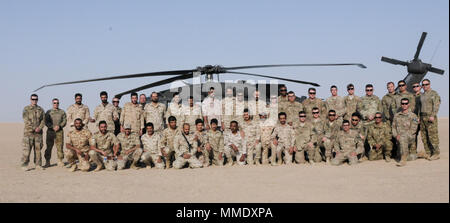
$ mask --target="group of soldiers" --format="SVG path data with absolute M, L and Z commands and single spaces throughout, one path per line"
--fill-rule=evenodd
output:
M 439 159 L 439 147 L 437 115 L 440 104 L 440 96 L 431 88 L 429 79 L 425 79 L 420 83 L 413 84 L 415 94 L 406 91 L 406 83 L 402 80 L 398 82 L 398 92 L 393 81 L 387 84 L 388 93 L 381 99 L 373 94 L 374 88 L 370 83 L 365 86 L 366 96 L 356 97 L 353 83 L 346 86 L 348 94 L 344 97 L 338 96 L 338 89 L 334 85 L 330 87 L 331 96 L 324 100 L 317 98 L 315 88 L 308 88 L 308 98 L 301 103 L 297 101 L 295 93 L 282 86 L 279 90 L 279 95 L 271 95 L 269 104 L 264 100 L 259 100 L 259 90 L 254 90 L 252 99 L 244 100 L 244 91 L 237 91 L 234 97 L 232 88 L 227 88 L 223 99 L 216 98 L 214 87 L 209 90 L 208 95 L 201 104 L 194 103 L 193 97 L 189 97 L 187 105 L 182 103 L 177 92 L 168 106 L 160 102 L 156 92 L 151 93 L 151 102 L 147 103 L 147 97 L 143 94 L 131 93 L 131 101 L 119 108 L 119 98 L 112 99 L 112 104 L 108 103 L 108 94 L 104 91 L 100 93 L 101 104 L 96 107 L 92 118 L 88 107 L 82 103 L 82 94 L 75 94 L 75 102 L 65 112 L 59 108 L 59 99 L 53 98 L 53 108 L 45 112 L 37 103 L 39 97 L 35 94 L 31 95 L 31 105 L 25 107 L 23 111 L 24 128 L 22 168 L 28 170 L 30 155 L 33 148 L 36 169 L 43 169 L 50 166 L 52 148 L 56 144 L 58 160 L 57 166 L 66 167 L 73 171 L 79 170 L 89 171 L 93 162 L 96 172 L 104 168 L 108 170 L 121 170 L 129 167 L 137 170 L 142 167 L 164 169 L 173 168 L 178 169 L 186 167 L 197 168 L 213 165 L 272 165 L 314 163 L 325 161 L 329 165 L 338 165 L 347 162 L 351 165 L 368 160 L 376 160 L 385 159 L 387 163 L 393 158 L 398 158 L 397 166 L 404 166 L 406 162 L 417 159 L 417 136 L 420 131 L 425 150 L 424 158 L 431 160 Z M 44 126 L 47 126 L 46 137 L 45 163 L 42 167 L 41 153 Z M 93 133 L 87 127 L 89 122 L 93 122 L 98 130 Z M 64 129 L 67 123 L 70 130 L 65 138 Z

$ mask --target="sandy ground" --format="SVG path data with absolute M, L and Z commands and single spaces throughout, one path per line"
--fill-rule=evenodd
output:
M 314 166 L 306 165 L 284 166 L 253 166 L 213 167 L 200 169 L 166 170 L 147 169 L 135 170 L 88 172 L 70 172 L 65 168 L 54 166 L 42 171 L 35 171 L 34 164 L 30 165 L 33 169 L 24 173 L 20 168 L 22 124 L 0 124 L 1 155 L 0 160 L 0 202 L 264 202 L 445 202 L 449 203 L 449 118 L 441 118 L 439 122 L 441 153 L 441 159 L 433 162 L 422 159 L 408 163 L 404 168 L 396 167 L 395 162 L 387 163 L 383 161 L 364 162 L 356 166 L 351 167 L 346 164 L 338 167 L 327 166 L 323 163 Z M 52 164 L 56 161 L 56 148 L 53 149 Z M 418 150 L 424 150 L 421 141 Z

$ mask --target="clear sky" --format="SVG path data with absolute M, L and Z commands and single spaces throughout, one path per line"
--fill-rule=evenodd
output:
M 412 60 L 422 31 L 428 32 L 420 57 L 425 62 L 429 62 L 437 48 L 431 64 L 446 71 L 444 76 L 431 73 L 427 75 L 434 89 L 441 95 L 442 103 L 439 116 L 449 116 L 449 0 L 421 1 L 414 0 L 394 1 L 273 1 L 262 0 L 254 1 L 92 1 L 10 1 L 0 0 L 0 64 L 2 108 L 0 112 L 0 122 L 20 122 L 23 107 L 29 104 L 29 96 L 35 89 L 44 84 L 125 74 L 176 69 L 189 69 L 208 64 L 228 66 L 287 63 L 329 63 L 352 62 L 364 63 L 368 69 L 354 67 L 290 68 L 257 69 L 244 71 L 316 82 L 322 85 L 318 89 L 318 97 L 325 98 L 329 96 L 329 87 L 334 84 L 338 86 L 340 95 L 346 95 L 345 86 L 351 82 L 355 84 L 357 94 L 362 95 L 365 84 L 372 83 L 375 87 L 375 94 L 381 98 L 386 92 L 385 84 L 389 81 L 396 82 L 406 76 L 406 68 L 379 61 L 382 56 L 403 60 Z M 51 108 L 51 98 L 58 97 L 61 101 L 61 107 L 65 109 L 74 102 L 74 93 L 81 92 L 85 103 L 93 110 L 100 102 L 98 93 L 104 89 L 112 95 L 164 78 L 159 76 L 138 79 L 116 80 L 45 88 L 37 92 L 40 98 L 39 104 L 46 110 Z M 283 82 L 299 96 L 305 95 L 309 86 Z M 225 74 L 220 79 L 248 79 L 247 76 Z M 144 90 L 143 94 L 166 89 L 168 85 Z M 130 99 L 126 95 L 121 102 L 121 106 Z

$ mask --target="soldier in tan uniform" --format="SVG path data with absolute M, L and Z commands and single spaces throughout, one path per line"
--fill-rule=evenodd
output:
M 100 94 L 100 98 L 102 102 L 102 103 L 95 108 L 94 113 L 94 118 L 90 121 L 96 123 L 97 127 L 100 121 L 105 121 L 107 125 L 107 131 L 114 133 L 115 129 L 115 125 L 114 122 L 119 120 L 119 116 L 116 109 L 115 108 L 112 104 L 108 103 L 108 96 L 107 92 L 103 91 Z
M 68 141 L 66 144 L 65 156 L 68 162 L 67 168 L 70 168 L 70 171 L 73 172 L 79 168 L 83 171 L 88 171 L 90 168 L 89 159 L 90 145 L 90 141 L 92 134 L 87 128 L 83 128 L 83 124 L 82 119 L 78 118 L 74 120 L 74 129 L 68 133 Z M 79 163 L 74 162 L 78 159 Z
M 46 143 L 45 158 L 46 159 L 45 168 L 50 166 L 51 155 L 52 149 L 54 144 L 56 144 L 58 160 L 58 166 L 63 168 L 64 164 L 63 162 L 64 156 L 63 150 L 64 142 L 64 133 L 63 129 L 65 126 L 67 121 L 66 117 L 66 113 L 61 109 L 59 109 L 59 101 L 56 97 L 52 100 L 53 108 L 47 111 L 45 115 L 45 123 L 47 127 Z
M 72 130 L 74 130 L 74 120 L 78 118 L 80 118 L 81 119 L 83 123 L 83 127 L 88 128 L 88 124 L 90 119 L 90 114 L 88 106 L 82 104 L 82 96 L 80 93 L 76 93 L 75 96 L 75 103 L 68 107 L 66 114 L 67 114 L 67 121 Z
M 174 143 L 175 155 L 176 159 L 172 166 L 176 169 L 180 169 L 184 167 L 188 163 L 190 168 L 199 168 L 204 165 L 195 157 L 196 152 L 198 152 L 197 144 L 195 142 L 193 134 L 190 134 L 190 125 L 187 123 L 183 123 L 183 132 L 175 137 Z
M 175 159 L 175 157 L 174 140 L 176 135 L 181 134 L 180 128 L 178 128 L 177 124 L 177 120 L 174 116 L 170 116 L 168 119 L 169 127 L 163 130 L 161 139 L 161 143 L 164 148 L 161 151 L 164 157 L 166 165 L 166 169 L 169 169 L 172 162 L 172 166 Z
M 256 89 L 253 93 L 253 99 L 248 101 L 248 109 L 249 113 L 252 118 L 257 116 L 261 112 L 266 112 L 267 104 L 265 100 L 260 100 L 260 92 L 257 90 Z
M 327 112 L 330 110 L 334 110 L 336 114 L 336 120 L 338 120 L 341 124 L 346 113 L 346 107 L 345 102 L 343 97 L 339 96 L 338 95 L 338 90 L 337 86 L 333 85 L 332 85 L 330 89 L 331 95 L 330 97 L 326 99 L 327 111 Z
M 378 160 L 383 159 L 383 154 L 384 154 L 386 162 L 390 162 L 391 158 L 391 153 L 393 145 L 391 141 L 392 135 L 392 131 L 390 125 L 386 122 L 382 122 L 382 112 L 377 112 L 375 116 L 375 121 L 374 125 L 370 126 L 368 130 L 367 137 L 369 145 L 371 148 L 369 152 L 369 160 Z
M 42 134 L 45 122 L 44 117 L 44 111 L 41 107 L 37 105 L 38 97 L 35 93 L 30 96 L 31 104 L 25 107 L 23 111 L 24 131 L 23 142 L 23 150 L 21 162 L 22 169 L 26 171 L 28 170 L 28 165 L 32 149 L 34 148 L 34 161 L 37 170 L 42 170 L 41 152 L 42 146 Z
M 175 117 L 177 121 L 180 120 L 182 120 L 182 106 L 181 99 L 178 92 L 174 92 L 172 100 L 169 104 L 167 108 L 166 117 L 167 118 L 166 123 L 169 123 L 168 118 L 171 116 Z M 181 131 L 181 126 L 179 126 L 179 127 Z
M 294 127 L 295 135 L 295 150 L 294 148 L 295 156 L 295 161 L 300 164 L 306 163 L 305 156 L 305 151 L 309 157 L 314 157 L 315 149 L 314 144 L 317 140 L 316 134 L 314 132 L 311 123 L 306 122 L 306 113 L 303 111 L 299 111 L 299 120 L 298 124 Z
M 234 120 L 235 114 L 236 103 L 236 99 L 233 95 L 233 89 L 229 87 L 227 87 L 225 94 L 225 98 L 223 98 L 222 103 L 222 121 L 221 125 L 223 131 L 225 128 L 229 128 L 230 124 L 231 121 Z
M 139 169 L 137 164 L 143 152 L 141 145 L 140 138 L 138 134 L 132 132 L 132 128 L 130 124 L 126 124 L 124 127 L 124 132 L 119 133 L 117 137 L 120 145 L 120 153 L 117 158 L 117 170 L 121 170 L 125 169 L 128 163 L 131 162 L 131 169 Z
M 244 136 L 244 139 L 246 143 L 247 155 L 247 164 L 250 165 L 254 165 L 254 164 L 258 165 L 260 164 L 261 154 L 261 150 L 259 125 L 258 120 L 252 120 L 250 119 L 250 115 L 248 109 L 245 109 L 244 112 L 243 117 L 244 121 L 242 122 L 240 126 L 240 130 Z
M 202 110 L 200 106 L 194 103 L 193 96 L 190 96 L 188 100 L 188 105 L 183 105 L 182 110 L 182 118 L 179 122 L 179 123 L 182 127 L 184 123 L 188 123 L 191 129 L 189 130 L 193 133 L 195 130 L 195 122 L 197 119 L 201 119 L 203 118 L 202 114 Z
M 244 99 L 244 92 L 239 90 L 237 92 L 235 107 L 234 111 L 235 109 L 233 120 L 238 121 L 236 122 L 241 123 L 243 122 L 243 118 L 242 114 L 243 114 L 245 108 L 248 108 L 248 104 Z M 225 127 L 228 129 L 229 129 L 229 125 Z
M 299 118 L 298 120 L 298 115 L 300 111 L 303 111 L 303 105 L 297 101 L 295 101 L 296 97 L 295 93 L 293 91 L 289 91 L 288 94 L 288 102 L 284 104 L 284 109 L 287 116 L 287 120 L 286 121 L 288 125 L 292 126 L 296 124 L 298 124 Z
M 440 158 L 439 138 L 438 129 L 438 121 L 437 116 L 441 102 L 441 98 L 437 92 L 431 89 L 430 82 L 427 78 L 422 81 L 422 86 L 424 90 L 420 98 L 421 103 L 420 116 L 420 128 L 421 136 L 424 146 L 426 153 L 426 158 L 431 161 L 432 160 L 436 160 Z
M 158 169 L 164 169 L 163 155 L 161 151 L 162 151 L 164 147 L 161 143 L 161 138 L 159 133 L 155 132 L 154 133 L 154 128 L 153 123 L 149 122 L 145 124 L 146 132 L 146 133 L 141 136 L 141 140 L 143 145 L 143 153 L 141 157 L 142 163 L 143 161 L 146 165 L 146 169 L 150 169 L 152 164 Z
M 230 130 L 226 130 L 224 133 L 224 152 L 226 156 L 227 160 L 227 165 L 232 167 L 233 163 L 233 159 L 235 159 L 237 164 L 241 165 L 245 165 L 246 159 L 246 142 L 244 139 L 243 134 L 239 131 L 239 127 L 237 122 L 233 120 L 230 124 Z
M 209 125 L 210 119 L 211 121 L 214 117 L 218 120 L 221 125 L 222 121 L 222 103 L 220 99 L 215 97 L 215 91 L 214 87 L 210 87 L 210 89 L 208 93 L 208 96 L 203 100 L 201 108 L 201 112 L 203 116 L 203 120 L 206 124 L 206 128 L 208 131 L 210 127 Z M 222 125 L 221 127 L 222 131 L 224 128 Z
M 287 100 L 285 103 L 279 103 L 279 97 L 278 97 L 275 95 L 271 95 L 270 98 L 270 102 L 267 106 L 266 112 L 263 113 L 266 113 L 266 119 L 273 123 L 272 127 L 274 127 L 275 124 L 278 123 L 278 114 L 285 111 L 286 104 Z
M 204 125 L 203 120 L 197 118 L 196 123 L 196 130 L 194 133 L 194 140 L 196 144 L 197 142 L 198 153 L 197 151 L 196 156 L 201 163 L 202 163 L 204 167 L 208 165 L 209 161 L 209 151 L 205 149 L 206 141 L 206 133 L 204 130 Z
M 361 101 L 360 97 L 356 96 L 354 93 L 354 86 L 353 84 L 349 84 L 348 83 L 347 88 L 348 95 L 344 97 L 344 101 L 346 109 L 346 113 L 344 117 L 344 120 L 350 120 L 353 113 L 357 111 L 357 106 L 360 102 Z
M 223 155 L 224 155 L 223 147 L 224 149 L 224 138 L 222 133 L 218 128 L 218 123 L 217 119 L 212 119 L 210 123 L 210 127 L 212 127 L 206 133 L 206 145 L 205 147 L 209 154 L 209 156 L 205 157 L 206 166 L 209 166 L 210 162 L 209 161 L 212 156 L 213 158 L 213 164 L 219 166 L 223 166 L 224 159 Z
M 108 129 L 106 121 L 101 120 L 98 125 L 99 131 L 93 134 L 90 143 L 91 149 L 89 152 L 89 156 L 92 162 L 94 162 L 97 166 L 94 171 L 99 171 L 105 167 L 107 170 L 112 171 L 116 170 L 117 166 L 117 162 L 115 160 L 118 154 L 119 150 L 119 142 L 116 136 L 112 132 L 107 130 Z
M 326 163 L 331 165 L 331 161 L 334 143 L 338 134 L 340 130 L 342 121 L 340 121 L 336 119 L 337 114 L 332 108 L 328 113 L 328 119 L 325 123 L 323 128 L 323 132 L 324 134 L 322 139 L 321 139 L 325 148 L 325 153 Z
M 115 127 L 114 134 L 117 136 L 121 131 L 120 119 L 121 117 L 122 109 L 119 105 L 120 101 L 120 99 L 116 97 L 114 97 L 112 101 L 112 103 L 118 115 L 118 119 L 116 120 L 114 120 L 114 129 Z
M 317 138 L 316 145 L 315 143 L 314 153 L 308 153 L 308 158 L 311 165 L 312 165 L 316 162 L 318 163 L 322 161 L 322 156 L 321 151 L 323 147 L 324 149 L 324 139 L 323 141 L 324 135 L 324 127 L 325 123 L 324 119 L 321 118 L 319 108 L 315 107 L 312 110 L 312 119 L 308 122 L 310 122 L 313 128 L 313 131 Z
M 263 112 L 261 112 L 259 118 L 260 116 L 259 123 L 259 133 L 261 140 L 261 148 L 262 152 L 261 159 L 261 163 L 265 165 L 265 164 L 269 164 L 269 160 L 268 156 L 269 152 L 269 149 L 271 149 L 272 140 L 271 139 L 271 135 L 275 126 L 277 122 L 267 118 L 267 113 Z
M 131 102 L 126 103 L 123 108 L 122 111 L 120 121 L 121 129 L 122 133 L 124 131 L 124 127 L 125 125 L 129 125 L 131 126 L 131 130 L 132 132 L 138 134 L 140 137 L 142 134 L 142 130 L 144 127 L 144 119 L 143 112 L 138 103 L 137 102 L 137 93 L 133 92 L 132 94 L 131 92 Z
M 145 94 L 140 94 L 139 97 L 139 105 L 142 110 L 143 112 L 145 107 L 145 106 L 147 102 L 147 98 Z M 145 128 L 144 126 L 143 128 Z
M 314 107 L 318 108 L 320 113 L 322 114 L 326 114 L 327 113 L 326 108 L 326 104 L 320 98 L 316 98 L 316 89 L 314 88 L 309 88 L 308 91 L 309 97 L 302 102 L 303 108 L 307 116 L 307 120 L 312 120 L 312 110 Z M 324 120 L 326 119 L 322 117 L 323 121 Z
M 280 88 L 280 94 L 277 99 L 277 105 L 278 109 L 275 113 L 275 119 L 278 119 L 278 114 L 281 112 L 286 112 L 286 105 L 288 101 L 287 91 L 287 87 L 284 85 L 283 84 Z
M 392 133 L 394 137 L 397 141 L 400 149 L 401 159 L 397 166 L 405 166 L 410 151 L 409 150 L 414 142 L 415 137 L 415 133 L 417 129 L 419 122 L 418 118 L 414 113 L 409 110 L 409 99 L 403 98 L 401 101 L 402 111 L 395 114 L 392 126 Z
M 152 102 L 148 104 L 145 105 L 144 109 L 144 113 L 145 123 L 149 123 L 149 122 L 153 123 L 155 132 L 162 132 L 162 131 L 165 127 L 165 118 L 166 106 L 158 101 L 159 101 L 158 93 L 154 92 L 152 92 L 151 97 Z
M 292 164 L 292 160 L 293 154 L 295 147 L 295 133 L 293 127 L 286 123 L 287 116 L 286 118 L 286 113 L 282 112 L 278 115 L 280 123 L 276 125 L 271 136 L 272 142 L 272 146 L 271 165 L 282 165 L 282 151 L 284 154 L 284 160 L 285 164 Z M 275 161 L 277 157 L 278 161 Z
M 338 134 L 336 138 L 334 148 L 336 153 L 334 159 L 330 162 L 334 165 L 340 165 L 348 159 L 349 165 L 354 165 L 358 163 L 357 155 L 358 151 L 363 149 L 363 143 L 358 136 L 358 132 L 350 129 L 350 124 L 348 120 L 344 120 L 342 125 L 342 129 Z
M 352 114 L 351 121 L 350 129 L 355 131 L 357 132 L 360 139 L 364 142 L 366 141 L 367 132 L 367 128 L 362 124 L 360 114 L 357 112 L 356 112 Z M 365 152 L 364 148 L 360 153 L 356 154 L 362 156 L 362 153 L 366 153 Z

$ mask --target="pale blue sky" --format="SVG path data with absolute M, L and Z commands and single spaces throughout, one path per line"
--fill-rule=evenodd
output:
M 422 31 L 429 32 L 419 58 L 428 63 L 440 41 L 439 48 L 431 62 L 434 66 L 446 70 L 444 76 L 428 73 L 427 78 L 431 79 L 432 87 L 441 95 L 442 103 L 439 116 L 449 116 L 448 90 L 449 76 L 449 6 L 447 0 L 424 1 L 260 1 L 18 1 L 8 1 L 0 0 L 0 65 L 2 105 L 0 122 L 20 122 L 23 107 L 29 104 L 29 94 L 43 84 L 124 74 L 176 69 L 189 69 L 208 64 L 230 66 L 285 63 L 324 63 L 357 62 L 363 63 L 369 67 L 363 70 L 356 67 L 330 68 L 288 68 L 244 70 L 262 74 L 279 74 L 287 78 L 317 82 L 323 86 L 318 89 L 318 97 L 325 98 L 329 96 L 329 85 L 338 85 L 340 95 L 345 95 L 345 85 L 350 82 L 355 83 L 357 95 L 362 95 L 365 83 L 375 84 L 375 94 L 381 98 L 386 92 L 385 83 L 392 80 L 396 82 L 406 75 L 406 67 L 391 65 L 380 61 L 381 56 L 404 60 L 412 60 Z M 46 110 L 51 107 L 51 98 L 58 97 L 61 101 L 61 107 L 65 109 L 72 103 L 74 93 L 81 92 L 92 113 L 95 107 L 100 103 L 98 93 L 102 90 L 108 91 L 111 95 L 164 78 L 159 76 L 139 79 L 117 80 L 46 88 L 38 92 L 40 99 L 39 104 Z M 309 86 L 287 83 L 288 89 L 296 91 L 298 95 L 304 95 Z M 248 79 L 248 76 L 230 75 L 221 75 L 221 79 Z M 164 90 L 167 86 L 142 91 Z M 121 106 L 130 99 L 126 95 L 121 102 Z

